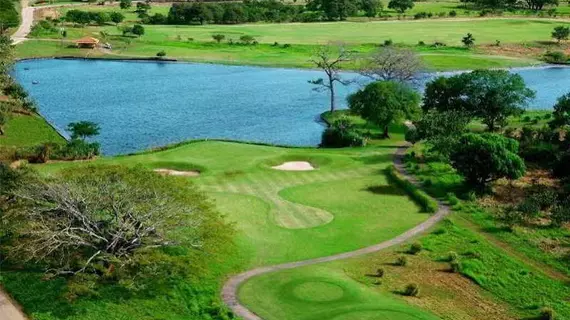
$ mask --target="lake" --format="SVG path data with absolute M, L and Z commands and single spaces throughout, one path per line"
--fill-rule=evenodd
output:
M 329 109 L 328 92 L 316 92 L 308 81 L 324 76 L 323 72 L 308 70 L 219 65 L 209 64 L 45 59 L 21 61 L 15 65 L 14 76 L 38 103 L 40 111 L 45 118 L 60 129 L 64 129 L 68 123 L 83 120 L 93 121 L 101 125 L 101 134 L 95 139 L 101 143 L 103 153 L 109 155 L 123 154 L 191 139 L 216 138 L 299 146 L 317 146 L 324 127 L 319 121 L 319 114 Z M 539 68 L 517 70 L 524 78 L 529 86 L 538 92 L 530 108 L 537 109 L 551 108 L 557 97 L 570 90 L 570 68 Z M 340 108 L 346 107 L 345 97 L 359 87 L 355 84 L 347 87 L 337 86 L 337 101 Z M 357 78 L 356 74 L 346 73 L 346 78 Z

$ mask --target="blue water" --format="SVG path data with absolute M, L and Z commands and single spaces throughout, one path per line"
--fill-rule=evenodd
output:
M 111 155 L 133 152 L 190 139 L 207 138 L 220 138 L 300 146 L 316 146 L 319 142 L 323 127 L 318 121 L 318 115 L 329 108 L 328 92 L 315 92 L 307 81 L 324 76 L 321 71 L 200 64 L 49 59 L 17 62 L 14 75 L 38 103 L 41 113 L 52 123 L 62 130 L 70 122 L 85 120 L 96 122 L 101 126 L 101 134 L 95 139 L 101 143 L 104 154 Z M 518 71 L 525 79 L 531 88 L 537 90 L 537 97 L 530 107 L 539 109 L 550 108 L 558 97 L 570 89 L 570 69 L 550 68 L 546 69 L 530 69 Z M 346 107 L 345 97 L 359 86 L 355 84 L 348 87 L 337 86 L 337 101 L 340 108 Z M 346 78 L 357 78 L 356 74 L 346 74 Z M 34 86 L 33 81 L 40 82 Z

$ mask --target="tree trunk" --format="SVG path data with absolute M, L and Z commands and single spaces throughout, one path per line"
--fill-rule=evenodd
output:
M 335 96 L 334 83 L 332 80 L 329 80 L 330 86 L 330 111 L 333 112 L 336 110 L 335 100 Z
M 386 125 L 384 128 L 383 138 L 387 138 L 386 139 L 390 138 L 389 131 L 389 125 Z
M 0 135 L 4 135 L 4 131 L 3 126 L 0 126 Z

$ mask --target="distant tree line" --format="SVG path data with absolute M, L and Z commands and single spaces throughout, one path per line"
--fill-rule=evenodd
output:
M 474 5 L 479 8 L 500 9 L 527 9 L 536 11 L 541 10 L 546 6 L 559 6 L 559 0 L 521 0 L 523 1 L 515 0 L 461 0 L 461 2 L 470 3 Z
M 167 16 L 159 13 L 145 17 L 142 22 L 152 24 L 204 24 L 208 23 L 223 24 L 232 24 L 258 22 L 313 22 L 327 20 L 343 20 L 350 16 L 355 16 L 362 12 L 369 17 L 377 16 L 383 8 L 382 3 L 378 0 L 349 1 L 345 0 L 313 0 L 304 5 L 290 5 L 274 0 L 246 0 L 240 3 L 207 3 L 203 2 L 187 3 L 173 3 Z

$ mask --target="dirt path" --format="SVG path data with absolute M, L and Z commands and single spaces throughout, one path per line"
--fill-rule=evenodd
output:
M 423 233 L 447 216 L 450 212 L 450 208 L 443 203 L 439 202 L 439 210 L 424 222 L 396 237 L 378 244 L 353 251 L 334 255 L 301 261 L 287 263 L 271 266 L 256 268 L 231 277 L 225 284 L 222 290 L 222 299 L 232 310 L 238 316 L 246 320 L 263 320 L 261 318 L 239 302 L 237 295 L 239 286 L 254 277 L 262 274 L 311 265 L 355 257 L 375 252 L 397 245 L 401 244 L 414 237 Z M 402 162 L 403 156 L 408 147 L 399 147 L 395 154 L 394 161 L 395 168 L 410 181 L 419 186 L 418 180 L 407 172 Z
M 0 286 L 0 320 L 27 320 L 27 318 L 21 310 L 21 308 L 12 300 L 8 294 L 4 292 Z

